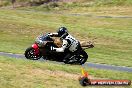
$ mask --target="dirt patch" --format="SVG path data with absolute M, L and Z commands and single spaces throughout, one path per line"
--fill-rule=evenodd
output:
M 61 71 L 57 71 L 45 70 L 38 69 L 35 69 L 31 70 L 32 74 L 37 75 L 46 75 L 56 77 L 58 77 L 70 79 L 76 79 L 81 75 L 77 74 L 73 74 Z
M 81 75 L 81 71 L 80 74 L 67 73 L 67 72 L 62 71 L 58 71 L 44 70 L 38 69 L 34 69 L 30 71 L 32 72 L 31 73 L 34 75 L 44 75 L 45 77 L 45 75 L 54 77 L 59 78 L 57 77 L 61 78 L 60 77 L 62 78 L 69 79 L 77 80 Z M 95 79 L 95 77 L 91 76 L 88 77 L 91 79 Z

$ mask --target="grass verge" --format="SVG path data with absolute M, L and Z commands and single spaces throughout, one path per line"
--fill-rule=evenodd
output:
M 46 62 L 34 61 L 21 59 L 17 59 L 6 57 L 0 56 L 0 84 L 2 88 L 12 88 L 16 87 L 23 88 L 23 87 L 30 88 L 63 88 L 81 88 L 80 84 L 78 82 L 78 78 L 81 74 L 81 66 L 71 65 L 65 65 L 57 64 Z M 90 68 L 85 69 L 88 71 L 91 76 L 92 74 L 92 78 L 96 78 L 100 79 L 104 78 L 113 79 L 127 79 L 132 80 L 132 76 L 131 73 L 126 72 L 122 72 L 106 70 L 101 70 Z M 92 88 L 94 88 L 93 86 Z M 106 88 L 108 88 L 107 86 Z M 117 88 L 116 86 L 115 88 Z M 124 88 L 123 86 L 122 88 Z

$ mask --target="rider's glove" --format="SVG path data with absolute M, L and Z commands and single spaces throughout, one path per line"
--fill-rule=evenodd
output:
M 52 46 L 50 47 L 51 51 L 56 51 L 56 49 Z
M 38 41 L 39 46 L 42 46 L 44 42 L 41 40 Z

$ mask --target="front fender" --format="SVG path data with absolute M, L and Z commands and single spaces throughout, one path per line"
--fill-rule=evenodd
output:
M 37 44 L 33 44 L 32 47 L 33 49 L 34 47 L 35 52 L 34 50 L 35 55 L 38 55 L 40 53 L 39 50 L 39 46 Z
M 36 49 L 40 49 L 39 48 L 37 44 L 33 44 L 32 47 L 32 48 Z

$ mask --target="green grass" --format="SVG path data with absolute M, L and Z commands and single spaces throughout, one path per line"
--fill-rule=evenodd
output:
M 0 84 L 2 88 L 23 88 L 23 87 L 30 88 L 63 88 L 81 88 L 81 87 L 78 81 L 78 77 L 81 76 L 81 66 L 71 65 L 63 65 L 46 62 L 33 61 L 29 60 L 18 59 L 6 57 L 0 56 Z M 132 76 L 131 73 L 126 72 L 122 72 L 106 70 L 101 70 L 90 68 L 88 68 L 84 70 L 86 70 L 88 71 L 90 76 L 93 78 L 102 79 L 100 78 L 115 79 L 127 79 L 132 80 Z M 101 88 L 99 87 L 95 86 L 97 87 L 95 88 Z M 105 87 L 103 88 L 109 88 L 107 87 L 103 86 Z M 113 88 L 117 88 L 115 87 L 113 86 Z M 127 87 L 123 87 L 121 88 L 125 88 Z M 92 88 L 94 88 L 93 86 Z
M 12 58 L 10 58 L 0 57 L 0 82 L 1 80 L 0 84 L 2 88 L 25 88 L 23 87 L 30 88 L 54 88 L 52 87 L 56 88 L 61 87 L 59 88 L 72 87 L 72 88 L 77 87 L 77 88 L 81 87 L 78 83 L 78 81 L 73 78 L 74 79 L 67 78 L 64 76 L 63 75 L 69 73 L 64 72 L 64 74 L 62 74 L 62 72 L 55 73 L 56 70 L 58 70 L 60 69 L 54 69 L 53 65 L 59 67 L 59 65 L 50 64 L 46 63 L 43 62 L 43 63 L 31 61 L 23 60 L 16 60 Z M 60 68 L 61 70 L 62 66 L 60 66 Z M 73 85 L 76 84 L 78 85 Z
M 95 0 L 95 3 L 93 3 L 97 6 L 111 6 L 112 4 L 112 6 L 125 5 L 132 5 L 132 1 L 130 0 Z
M 80 40 L 86 41 L 90 40 L 95 39 L 95 48 L 87 50 L 86 50 L 89 54 L 89 60 L 87 61 L 91 62 L 102 63 L 115 65 L 132 66 L 132 53 L 132 39 L 132 29 L 131 31 L 132 24 L 132 20 L 128 18 L 124 19 L 122 18 L 100 18 L 84 16 L 75 16 L 64 14 L 49 13 L 45 13 L 41 11 L 35 11 L 29 10 L 31 11 L 23 10 L 18 10 L 0 9 L 0 42 L 1 40 L 0 47 L 1 45 L 0 51 L 16 53 L 21 53 L 23 54 L 26 48 L 32 44 L 37 36 L 41 33 L 51 32 L 55 32 L 58 27 L 63 26 L 67 26 L 70 33 Z

